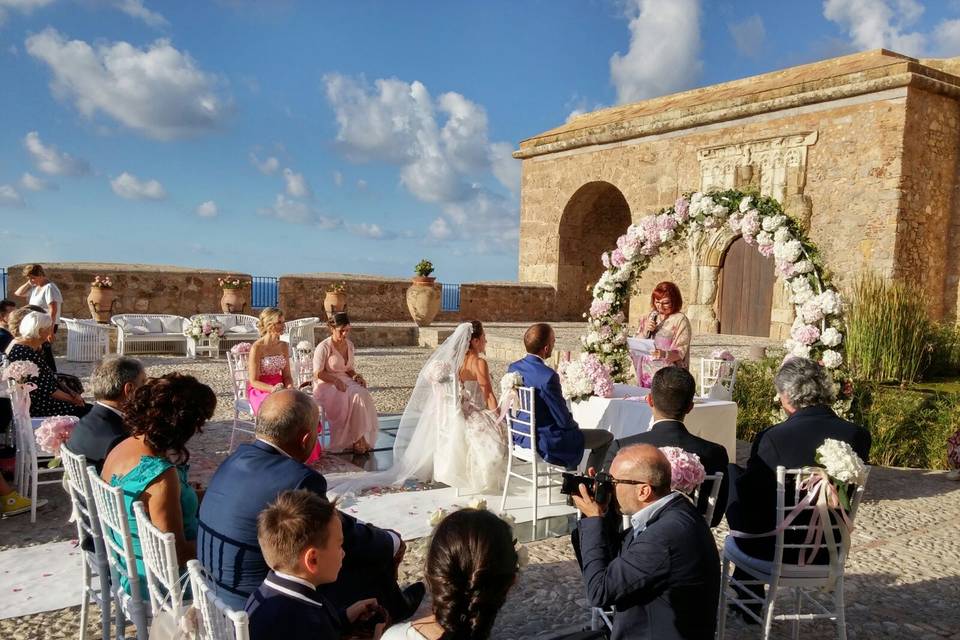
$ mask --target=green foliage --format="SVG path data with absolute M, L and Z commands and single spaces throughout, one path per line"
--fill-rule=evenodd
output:
M 882 385 L 874 383 L 863 383 L 857 385 L 851 410 L 853 421 L 868 428 L 872 436 L 870 463 L 876 465 L 938 469 L 946 469 L 946 439 L 960 427 L 960 393 L 938 393 Z
M 943 377 L 960 377 L 960 328 L 952 324 L 938 324 L 933 326 L 929 339 L 932 345 L 929 355 L 930 361 L 924 373 L 924 379 Z
M 780 421 L 780 407 L 777 401 L 773 378 L 780 365 L 781 358 L 771 356 L 758 361 L 742 361 L 738 369 L 733 392 L 733 399 L 738 406 L 737 421 L 737 439 L 751 442 L 759 431 Z
M 888 280 L 873 274 L 866 274 L 859 277 L 854 284 L 850 306 L 847 316 L 847 357 L 850 370 L 855 380 L 910 383 L 917 380 L 926 365 L 931 348 L 932 325 L 927 316 L 925 300 L 913 290 L 909 289 L 901 283 Z
M 434 272 L 434 267 L 431 261 L 423 259 L 415 266 L 414 271 L 418 276 L 423 277 L 428 277 Z

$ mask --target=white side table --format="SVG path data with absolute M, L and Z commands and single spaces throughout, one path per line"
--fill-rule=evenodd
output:
M 220 337 L 202 337 L 195 340 L 195 345 L 193 354 L 195 358 L 198 354 L 204 354 L 212 358 L 218 358 L 219 354 L 219 349 Z

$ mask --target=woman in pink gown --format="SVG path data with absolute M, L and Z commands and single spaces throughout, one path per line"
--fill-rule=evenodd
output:
M 314 369 L 315 375 L 314 398 L 323 408 L 330 427 L 330 452 L 368 453 L 376 442 L 378 427 L 377 414 L 373 398 L 366 387 L 366 381 L 355 371 L 354 346 L 348 338 L 351 327 L 347 313 L 336 313 L 329 323 L 331 336 L 317 346 L 314 355 Z

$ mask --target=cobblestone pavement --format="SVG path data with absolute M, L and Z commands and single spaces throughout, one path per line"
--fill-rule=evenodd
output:
M 846 576 L 847 626 L 850 639 L 950 638 L 960 640 L 960 483 L 947 481 L 943 472 L 882 468 L 873 469 L 858 519 Z M 566 536 L 529 543 L 531 562 L 524 570 L 499 617 L 493 637 L 506 640 L 544 637 L 583 625 L 589 620 L 581 580 Z M 382 413 L 399 411 L 428 351 L 421 349 L 365 349 L 358 354 L 359 366 L 374 387 L 374 394 Z M 40 512 L 35 526 L 22 516 L 0 521 L 0 550 L 76 537 L 74 528 L 66 523 L 68 505 L 57 489 L 47 489 L 44 494 L 52 503 Z M 16 640 L 39 638 L 76 638 L 79 618 L 78 607 L 67 609 L 0 621 L 0 638 Z M 145 358 L 152 376 L 171 369 L 192 373 L 215 388 L 221 401 L 214 420 L 221 421 L 232 417 L 225 363 L 189 362 L 180 358 Z M 211 468 L 223 458 L 229 432 L 227 424 L 212 424 L 192 445 L 195 457 Z M 401 567 L 402 581 L 417 580 L 422 570 L 422 555 L 414 546 Z M 804 623 L 800 630 L 805 638 L 835 638 L 833 626 L 823 622 Z M 759 637 L 759 632 L 729 617 L 727 638 Z M 789 638 L 790 625 L 775 625 L 774 638 Z M 490 363 L 496 380 L 507 363 Z M 714 532 L 720 545 L 726 530 L 721 526 Z M 88 367 L 64 366 L 82 375 Z M 190 472 L 205 473 L 213 470 L 200 468 Z M 741 442 L 740 457 L 747 448 Z

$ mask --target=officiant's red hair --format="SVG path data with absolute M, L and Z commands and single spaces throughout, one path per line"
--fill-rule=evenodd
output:
M 682 309 L 683 301 L 680 290 L 675 283 L 668 281 L 663 281 L 656 285 L 651 295 L 651 309 L 655 308 L 655 302 L 664 298 L 668 298 L 672 303 L 672 313 L 677 313 Z

